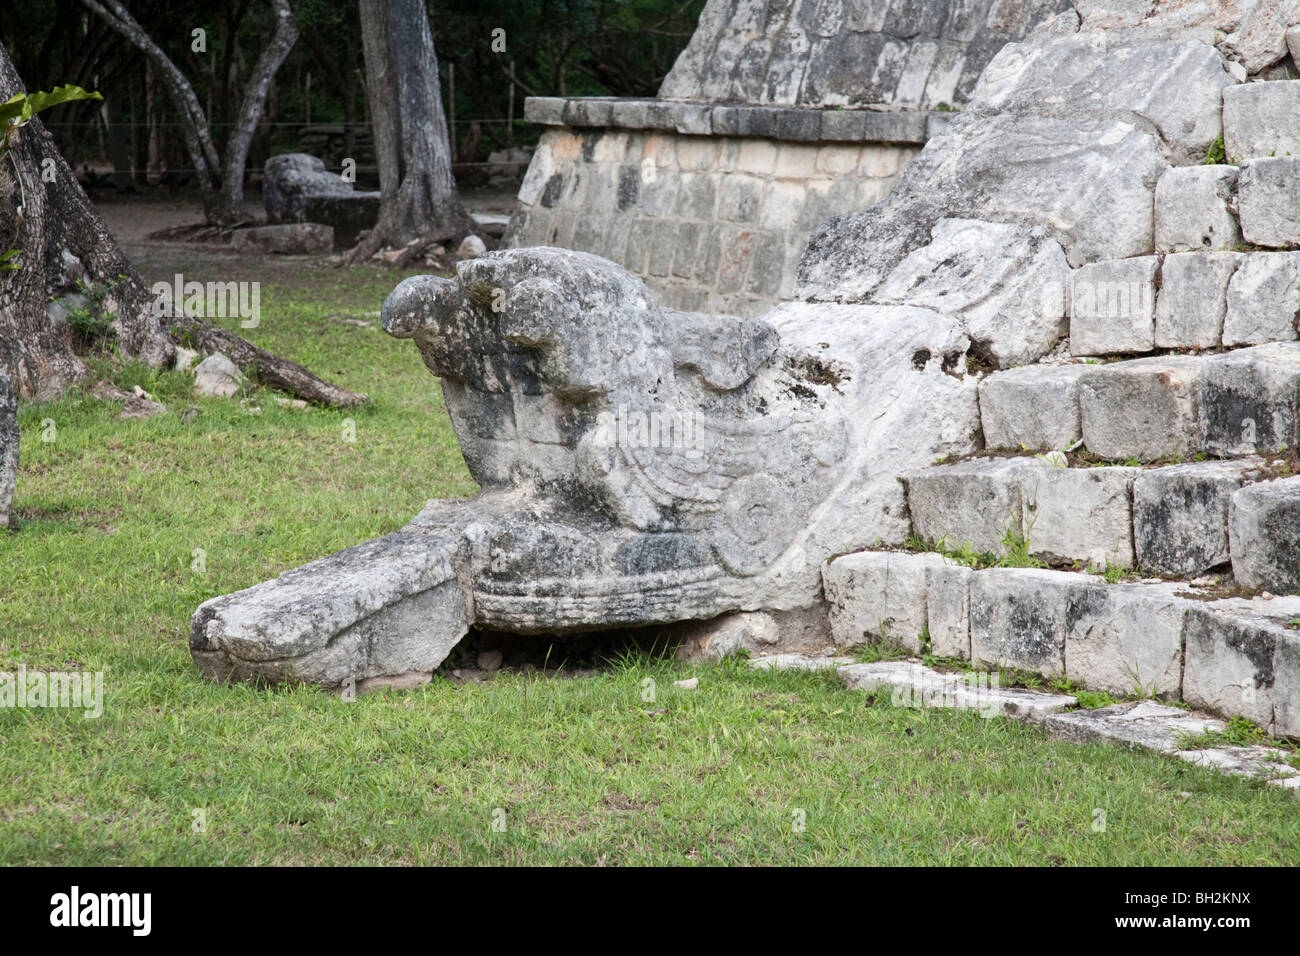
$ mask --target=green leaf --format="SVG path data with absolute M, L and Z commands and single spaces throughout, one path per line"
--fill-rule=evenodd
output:
M 102 94 L 95 92 L 89 92 L 76 85 L 59 86 L 48 92 L 41 91 L 17 94 L 0 105 L 0 127 L 6 139 L 11 132 L 29 122 L 34 115 L 47 108 L 67 102 L 86 99 L 103 100 Z

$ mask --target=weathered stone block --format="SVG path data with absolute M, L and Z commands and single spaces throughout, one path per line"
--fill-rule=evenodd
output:
M 1300 631 L 1294 630 L 1286 623 L 1284 633 L 1277 635 L 1274 656 L 1274 735 L 1300 738 Z
M 1229 526 L 1233 571 L 1237 582 L 1244 587 L 1265 589 L 1276 594 L 1300 593 L 1300 476 L 1246 485 L 1232 496 L 1229 514 Z
M 19 451 L 19 433 L 17 421 L 17 404 L 10 378 L 4 372 L 0 372 L 0 528 L 8 527 L 13 495 L 15 490 Z
M 913 532 L 923 540 L 958 548 L 968 545 L 977 552 L 1001 553 L 1007 532 L 1019 538 L 1023 532 L 1023 510 L 1020 479 L 1024 471 L 1044 468 L 1043 462 L 1030 458 L 994 458 L 939 465 L 904 475 Z
M 1038 672 L 1048 677 L 1063 676 L 1065 669 L 1065 641 L 1068 624 L 1067 608 L 1069 595 L 1077 588 L 1088 586 L 1083 576 L 1069 572 L 1037 569 L 992 569 L 975 573 L 970 582 L 971 658 L 976 665 L 1009 667 Z
M 558 126 L 563 124 L 563 116 L 565 101 L 564 97 L 526 97 L 524 103 L 524 117 L 526 121 L 541 125 Z
M 1083 439 L 1088 450 L 1103 458 L 1114 460 L 1133 458 L 1149 461 L 1168 456 L 1188 456 L 1200 450 L 1200 428 L 1197 404 L 1199 379 L 1204 365 L 1198 357 L 1170 355 L 1119 362 L 1093 367 L 1078 380 Z
M 1081 436 L 1078 383 L 1081 376 L 1094 366 L 1078 365 L 1028 365 L 991 374 L 979 384 L 980 409 L 986 447 L 1030 450 L 1065 449 Z
M 1129 467 L 1097 467 L 1093 468 L 1045 468 L 1025 473 L 1022 480 L 1024 538 L 1028 540 L 1031 553 L 1047 561 L 1086 562 L 1101 566 L 1132 567 L 1134 562 L 1131 499 L 1133 480 L 1141 469 Z
M 1228 456 L 1295 447 L 1300 437 L 1300 420 L 1297 407 L 1300 402 L 1300 343 L 1271 343 L 1206 357 L 1201 382 L 1200 409 L 1204 450 L 1211 454 Z
M 1088 356 L 1148 352 L 1154 348 L 1154 315 L 1156 295 L 1156 279 L 1160 263 L 1159 256 L 1141 256 L 1132 258 L 1101 261 L 1082 266 L 1073 273 L 1071 287 L 1070 344 L 1072 355 Z
M 1170 167 L 1160 179 L 1155 192 L 1155 247 L 1157 252 L 1174 253 L 1231 249 L 1240 242 L 1241 235 L 1237 220 L 1230 207 L 1238 176 L 1238 167 L 1226 165 L 1203 165 L 1198 166 Z
M 1238 187 L 1241 228 L 1246 240 L 1257 245 L 1278 248 L 1300 248 L 1300 191 L 1295 187 L 1300 178 L 1300 155 L 1247 160 L 1242 164 Z
M 1226 345 L 1259 344 L 1274 341 L 1291 341 L 1297 338 L 1297 318 L 1300 314 L 1300 253 L 1275 252 L 1271 253 L 1253 253 L 1243 256 L 1228 285 L 1222 343 Z
M 1178 585 L 1156 584 L 1109 585 L 1099 582 L 1093 585 L 1071 587 L 1068 596 L 1064 652 L 1067 677 L 1088 687 L 1126 696 L 1177 696 L 1181 684 L 1183 620 L 1190 602 L 1175 595 Z
M 969 587 L 973 569 L 955 564 L 927 566 L 927 623 L 930 639 L 930 651 L 937 656 L 970 659 Z
M 1165 256 L 1161 270 L 1162 280 L 1157 299 L 1155 318 L 1155 344 L 1157 348 L 1211 348 L 1221 344 L 1225 321 L 1229 283 L 1245 256 L 1232 252 L 1185 252 Z
M 1225 88 L 1223 115 L 1225 152 L 1232 162 L 1258 158 L 1300 154 L 1300 81 L 1276 81 L 1240 84 Z
M 1183 698 L 1188 704 L 1225 716 L 1242 715 L 1268 729 L 1272 724 L 1274 699 L 1274 654 L 1279 639 L 1285 630 L 1280 622 L 1242 611 L 1208 605 L 1189 607 L 1184 626 L 1185 662 L 1183 680 Z
M 879 302 L 920 304 L 961 318 L 972 340 L 999 368 L 1035 362 L 1054 348 L 1067 332 L 1066 295 L 1070 271 L 1061 245 L 1036 230 L 966 219 L 944 219 L 935 225 L 930 243 L 906 256 L 873 297 Z
M 841 646 L 867 642 L 899 645 L 915 653 L 920 653 L 922 632 L 927 628 L 927 569 L 944 566 L 945 558 L 935 553 L 861 552 L 833 559 L 823 567 L 823 586 L 829 607 L 831 634 L 835 643 Z
M 1137 565 L 1145 570 L 1191 578 L 1229 562 L 1228 511 L 1232 495 L 1242 486 L 1244 472 L 1260 465 L 1260 459 L 1233 461 L 1210 461 L 1176 465 L 1142 471 L 1134 481 L 1133 528 Z

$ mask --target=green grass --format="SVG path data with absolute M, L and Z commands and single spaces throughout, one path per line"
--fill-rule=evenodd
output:
M 533 673 L 462 686 L 441 680 L 416 691 L 369 694 L 351 702 L 306 688 L 221 687 L 200 680 L 186 650 L 187 620 L 199 602 L 404 524 L 429 496 L 473 494 L 433 382 L 411 345 L 325 316 L 375 311 L 397 278 L 384 270 L 310 274 L 263 286 L 263 322 L 253 339 L 375 399 L 372 407 L 351 413 L 280 408 L 267 393 L 253 393 L 260 416 L 232 401 L 191 399 L 184 377 L 135 367 L 95 369 L 154 392 L 172 413 L 142 422 L 119 422 L 115 406 L 72 393 L 55 403 L 21 405 L 23 439 L 14 531 L 0 535 L 0 668 L 104 671 L 106 702 L 99 720 L 66 711 L 0 708 L 0 864 L 700 863 L 1147 864 L 1297 863 L 1300 821 L 1292 795 L 1152 754 L 1050 741 L 1032 729 L 967 713 L 894 709 L 882 698 L 844 691 L 829 676 L 753 672 L 739 662 L 700 667 L 633 655 L 593 679 L 561 680 Z M 673 679 L 700 676 L 693 693 L 672 687 Z M 56 441 L 41 442 L 44 419 L 54 421 Z M 206 574 L 190 569 L 199 548 L 206 553 Z M 356 442 L 341 440 L 348 417 L 355 419 Z M 1093 831 L 1096 808 L 1106 811 L 1105 832 Z M 645 679 L 655 681 L 655 700 L 642 700 Z M 182 422 L 190 404 L 203 413 Z

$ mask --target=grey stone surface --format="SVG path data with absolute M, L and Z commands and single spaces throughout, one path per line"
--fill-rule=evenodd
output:
M 976 574 L 970 581 L 970 606 L 972 661 L 978 665 L 1010 667 L 1039 673 L 1050 678 L 1065 674 L 1065 642 L 1068 625 L 1068 597 L 1075 589 L 1092 587 L 1085 576 L 1063 571 L 1032 569 L 990 569 Z
M 1250 484 L 1233 494 L 1229 513 L 1229 528 L 1233 571 L 1238 584 L 1248 588 L 1260 588 L 1276 594 L 1300 593 L 1300 476 Z
M 1232 207 L 1238 175 L 1238 167 L 1227 165 L 1202 165 L 1170 168 L 1160 178 L 1155 193 L 1155 250 L 1161 253 L 1174 253 L 1233 249 L 1241 240 L 1240 229 Z
M 1004 43 L 1024 36 L 1035 26 L 1069 6 L 1061 0 L 1018 0 L 1008 3 L 954 7 L 936 0 L 919 3 L 897 0 L 852 4 L 778 4 L 766 7 L 709 0 L 691 40 L 660 87 L 660 98 L 814 106 L 886 105 L 931 108 L 965 103 L 982 69 Z
M 1221 48 L 1226 55 L 1241 63 L 1248 74 L 1255 74 L 1285 57 L 1288 51 L 1286 36 L 1288 27 L 1300 20 L 1300 11 L 1293 0 L 1278 0 L 1278 2 L 1260 2 L 1249 4 L 1223 4 L 1225 14 L 1238 13 L 1239 17 L 1235 23 L 1222 25 L 1231 32 L 1221 41 Z
M 1074 705 L 1077 699 L 1071 696 L 1000 686 L 997 674 L 971 672 L 958 674 L 940 672 L 915 662 L 881 662 L 843 665 L 837 670 L 848 688 L 870 693 L 888 689 L 892 706 L 919 708 L 930 707 L 973 711 L 984 717 L 1040 718 Z
M 1154 348 L 1156 286 L 1161 260 L 1156 255 L 1091 263 L 1077 269 L 1072 276 L 1070 314 L 1070 349 L 1074 356 L 1096 356 L 1148 352 Z
M 1288 633 L 1282 622 L 1211 603 L 1189 608 L 1184 626 L 1185 654 L 1183 697 L 1186 702 L 1218 714 L 1246 716 L 1268 730 L 1273 724 L 1274 692 L 1274 653 L 1279 639 Z
M 1203 349 L 1215 347 L 1222 342 L 1226 314 L 1229 284 L 1238 268 L 1247 257 L 1235 252 L 1185 252 L 1165 256 L 1161 268 L 1161 284 L 1157 297 L 1155 316 L 1155 347 L 1160 348 L 1186 348 Z
M 922 650 L 922 636 L 928 625 L 927 610 L 928 570 L 945 566 L 945 558 L 935 553 L 878 552 L 866 551 L 840 557 L 827 563 L 823 570 L 824 591 L 830 610 L 831 634 L 836 645 L 843 646 L 864 643 L 902 647 L 916 654 Z
M 1127 702 L 1089 710 L 1076 710 L 1044 717 L 1043 725 L 1053 735 L 1080 742 L 1111 741 L 1125 745 L 1172 754 L 1179 750 L 1185 738 L 1223 730 L 1224 722 L 1150 700 Z
M 374 225 L 378 215 L 379 194 L 375 192 L 359 192 L 338 173 L 327 171 L 324 162 L 317 157 L 302 153 L 275 155 L 266 161 L 263 186 L 263 200 L 270 223 L 320 223 L 336 229 L 340 243 L 353 241 L 360 230 Z
M 308 222 L 297 222 L 235 230 L 231 237 L 231 249 L 238 252 L 305 255 L 329 253 L 333 247 L 333 230 L 330 226 Z
M 1242 233 L 1247 241 L 1257 245 L 1275 248 L 1300 248 L 1300 190 L 1295 189 L 1300 177 L 1300 155 L 1244 160 L 1238 182 L 1238 199 Z
M 1223 334 L 1223 345 L 1261 344 L 1273 341 L 1289 341 L 1297 338 L 1297 317 L 1300 313 L 1300 253 L 1257 253 L 1244 255 L 1228 286 Z
M 1202 447 L 1207 453 L 1227 456 L 1253 453 L 1258 450 L 1276 451 L 1282 448 L 1295 448 L 1300 437 L 1300 343 L 1272 343 L 1207 357 L 1201 380 L 1199 403 L 1203 434 Z
M 1300 630 L 1296 630 L 1293 622 L 1300 617 L 1284 619 L 1284 633 L 1279 635 L 1275 645 L 1274 662 L 1274 733 L 1279 736 L 1300 737 Z
M 1169 456 L 1188 457 L 1200 450 L 1201 434 L 1198 405 L 1200 375 L 1204 366 L 1199 357 L 1170 355 L 1118 362 L 1094 367 L 1078 379 L 1083 440 L 1088 450 L 1105 459 L 1122 460 L 1132 457 L 1142 461 L 1150 461 Z
M 881 303 L 911 303 L 959 316 L 974 345 L 1000 369 L 1033 362 L 1050 352 L 1067 333 L 1066 296 L 1070 270 L 1060 245 L 1039 231 L 968 219 L 944 219 L 934 225 L 931 243 L 910 253 L 892 272 L 872 298 Z
M 1183 621 L 1191 602 L 1177 595 L 1178 585 L 1161 584 L 1133 584 L 1109 585 L 1099 582 L 1091 586 L 1072 586 L 1068 592 L 1064 652 L 1066 676 L 1084 686 L 1126 696 L 1178 696 L 1181 686 Z
M 1132 532 L 1132 484 L 1140 469 L 1129 467 L 1097 467 L 1093 468 L 1047 468 L 1026 472 L 1022 479 L 1025 538 L 1029 541 L 1030 553 L 1050 562 L 1083 562 L 1106 567 L 1132 567 L 1134 560 Z
M 1300 80 L 1249 83 L 1227 88 L 1224 92 L 1224 137 L 1226 155 L 1234 161 L 1274 156 L 1300 155 Z
M 926 569 L 927 581 L 926 607 L 931 653 L 939 657 L 970 659 L 969 586 L 973 572 L 971 568 L 951 563 L 941 565 L 932 565 Z
M 1193 579 L 1229 562 L 1228 511 L 1233 494 L 1241 487 L 1245 474 L 1263 464 L 1258 458 L 1232 461 L 1211 461 L 1174 465 L 1142 471 L 1134 480 L 1133 529 L 1137 566 L 1145 570 Z
M 19 436 L 16 398 L 8 375 L 0 371 L 0 529 L 10 525 L 10 513 L 16 482 L 16 475 L 19 458 Z
M 245 378 L 238 368 L 224 353 L 214 352 L 194 367 L 195 383 L 195 391 L 201 395 L 213 397 L 231 397 L 239 393 L 245 382 Z
M 1079 406 L 1079 378 L 1093 367 L 1085 364 L 1029 365 L 992 374 L 981 381 L 979 388 L 980 411 L 986 446 L 991 449 L 1061 450 L 1069 446 L 1082 436 Z
M 1177 751 L 1176 756 L 1193 764 L 1226 773 L 1263 779 L 1290 790 L 1300 789 L 1300 775 L 1288 761 L 1289 756 L 1287 752 L 1264 746 L 1257 745 L 1248 747 L 1219 746 Z
M 937 465 L 903 475 L 913 532 L 925 541 L 953 548 L 969 545 L 975 552 L 1002 553 L 1005 535 L 1024 536 L 1021 478 L 1028 471 L 1035 472 L 1047 466 L 1037 459 L 1016 457 L 984 459 Z
M 1210 143 L 1221 134 L 1221 90 L 1232 82 L 1206 32 L 1189 29 L 1167 41 L 1139 42 L 1128 32 L 1087 31 L 1004 47 L 989 65 L 967 109 L 919 154 L 886 200 L 869 211 L 831 221 L 813 237 L 800 268 L 800 296 L 839 301 L 864 297 L 912 250 L 928 242 L 930 226 L 942 218 L 962 217 L 1046 227 L 1063 246 L 1072 265 L 1147 254 L 1154 250 L 1153 194 L 1158 180 L 1170 163 L 1199 163 Z

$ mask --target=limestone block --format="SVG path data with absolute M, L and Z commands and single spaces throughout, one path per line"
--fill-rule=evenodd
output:
M 1300 80 L 1245 83 L 1225 88 L 1223 113 L 1225 153 L 1234 162 L 1258 158 L 1292 155 L 1300 156 Z
M 1229 529 L 1233 570 L 1237 582 L 1244 587 L 1261 588 L 1276 594 L 1300 593 L 1300 476 L 1247 485 L 1232 495 L 1229 515 Z
M 1240 242 L 1241 232 L 1231 206 L 1238 175 L 1238 167 L 1226 165 L 1170 167 L 1159 180 L 1155 194 L 1155 246 L 1158 253 L 1176 253 L 1233 249 Z
M 836 644 L 842 646 L 867 642 L 901 646 L 915 653 L 920 653 L 922 634 L 927 626 L 927 569 L 945 565 L 945 559 L 936 553 L 861 552 L 833 559 L 823 567 L 823 584 L 830 611 L 831 636 Z
M 1100 566 L 1132 567 L 1134 561 L 1131 506 L 1132 484 L 1140 469 L 1129 467 L 1097 467 L 1093 468 L 1045 468 L 1025 473 L 1022 483 L 1024 510 L 1023 524 L 1031 553 L 1047 561 L 1084 562 Z
M 1146 462 L 1168 456 L 1189 456 L 1199 451 L 1201 434 L 1197 402 L 1203 363 L 1198 357 L 1170 355 L 1118 362 L 1093 367 L 1078 380 L 1083 439 L 1088 450 L 1105 459 L 1122 460 L 1132 457 Z
M 970 583 L 971 655 L 975 665 L 1011 667 L 1036 672 L 1049 677 L 1064 676 L 1069 596 L 1078 588 L 1090 586 L 1085 576 L 1069 572 L 1037 569 L 991 569 L 975 573 Z
M 1175 465 L 1142 471 L 1136 478 L 1134 485 L 1133 526 L 1137 565 L 1144 570 L 1190 578 L 1197 577 L 1229 561 L 1228 508 L 1233 495 L 1241 486 L 1247 471 L 1260 466 L 1261 460 L 1253 458 L 1233 461 L 1210 461 Z
M 1204 451 L 1214 455 L 1240 455 L 1262 450 L 1276 450 L 1296 447 L 1300 434 L 1297 412 L 1300 405 L 1300 343 L 1270 343 L 1207 357 L 1200 384 L 1200 409 Z
M 1266 253 L 1258 252 L 1244 255 L 1228 286 L 1223 334 L 1223 345 L 1260 344 L 1273 341 L 1291 341 L 1297 338 L 1297 317 L 1300 313 L 1300 253 L 1276 252 Z
M 1081 436 L 1078 381 L 1092 366 L 1082 364 L 1065 365 L 1028 365 L 991 374 L 980 383 L 979 392 L 981 417 L 986 446 L 991 449 L 1059 450 L 1068 447 Z
M 1093 586 L 1070 588 L 1065 643 L 1066 677 L 1087 687 L 1125 696 L 1177 696 L 1181 686 L 1183 620 L 1191 602 L 1175 594 L 1182 586 L 1166 584 L 1130 584 L 1108 585 L 1101 583 Z
M 969 590 L 971 575 L 975 573 L 970 567 L 954 564 L 927 566 L 927 623 L 929 631 L 931 654 L 942 657 L 970 659 Z
M 1023 511 L 1020 476 L 1028 470 L 1036 471 L 1046 467 L 1041 461 L 1031 458 L 991 458 L 934 466 L 904 475 L 913 532 L 923 540 L 956 548 L 968 545 L 976 552 L 1001 553 L 1005 535 L 1023 536 Z
M 1216 607 L 1213 602 L 1189 608 L 1184 626 L 1185 658 L 1183 681 L 1183 699 L 1189 704 L 1224 716 L 1243 715 L 1267 729 L 1272 725 L 1274 704 L 1274 656 L 1277 643 L 1288 633 L 1282 623 L 1240 610 Z
M 1156 280 L 1160 264 L 1159 256 L 1141 256 L 1132 258 L 1095 262 L 1075 270 L 1071 281 L 1070 342 L 1071 353 L 1077 356 L 1090 356 L 1148 352 L 1154 348 Z
M 877 302 L 918 304 L 961 317 L 971 339 L 1000 368 L 1034 362 L 1049 352 L 1067 332 L 1065 302 L 1070 270 L 1060 245 L 1037 230 L 966 219 L 943 219 L 934 227 L 930 244 L 911 253 L 893 271 L 875 295 Z
M 1232 252 L 1185 252 L 1165 256 L 1161 272 L 1162 280 L 1157 299 L 1155 318 L 1155 344 L 1157 348 L 1213 348 L 1221 343 L 1224 330 L 1229 284 L 1245 256 Z
M 1239 210 L 1242 232 L 1247 241 L 1257 245 L 1275 248 L 1300 248 L 1300 190 L 1296 187 L 1300 179 L 1300 156 L 1279 157 L 1244 160 L 1239 179 Z

